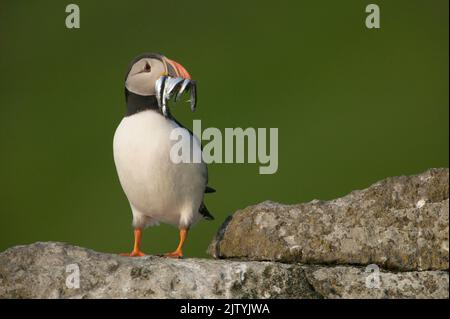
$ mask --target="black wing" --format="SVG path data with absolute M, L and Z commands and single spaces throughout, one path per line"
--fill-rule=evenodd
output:
M 191 136 L 193 136 L 193 132 L 189 129 L 183 126 L 175 117 L 170 114 L 169 115 L 170 119 L 174 121 L 176 123 L 181 127 L 185 129 L 189 132 Z M 206 186 L 205 191 L 205 193 L 215 193 L 216 191 L 217 190 L 209 186 Z M 206 177 L 208 183 L 208 171 L 206 171 Z M 205 206 L 204 208 L 206 209 L 208 215 L 212 217 L 207 210 Z M 203 151 L 203 146 L 200 142 L 201 146 L 201 150 Z M 200 213 L 202 208 L 203 207 L 200 207 Z M 205 205 L 203 204 L 202 204 L 203 206 Z
M 214 220 L 214 216 L 212 216 L 210 212 L 208 210 L 204 203 L 202 202 L 201 206 L 200 204 L 199 212 L 205 219 L 210 220 Z
M 209 186 L 206 186 L 205 191 L 205 193 L 215 193 L 216 191 L 217 190 Z

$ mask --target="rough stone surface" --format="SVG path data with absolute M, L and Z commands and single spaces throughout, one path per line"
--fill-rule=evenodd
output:
M 140 258 L 131 258 L 95 252 L 91 250 L 62 243 L 50 242 L 14 247 L 0 253 L 0 298 L 448 298 L 448 271 L 431 271 L 392 273 L 381 271 L 378 281 L 372 281 L 367 276 L 373 276 L 362 267 L 289 264 L 275 262 L 231 261 L 200 259 L 175 260 L 149 256 Z M 79 268 L 80 288 L 74 289 L 66 287 L 66 279 L 74 274 L 72 265 L 77 264 Z M 367 280 L 380 284 L 374 288 L 367 285 Z
M 344 298 L 345 299 L 402 299 L 406 298 L 411 299 L 449 299 L 449 279 L 448 272 L 444 271 L 387 272 L 380 269 L 379 276 L 366 270 L 365 267 L 338 266 L 328 267 L 313 267 L 309 266 L 305 271 L 308 280 L 313 286 L 317 293 L 330 299 Z
M 375 264 L 386 269 L 403 270 L 449 270 L 449 169 L 431 169 L 419 175 L 388 178 L 373 185 L 366 189 L 354 191 L 344 197 L 329 201 L 315 201 L 294 205 L 285 205 L 267 201 L 238 211 L 225 221 L 209 248 L 209 253 L 216 258 L 232 258 L 277 261 L 289 263 L 362 265 Z
M 300 266 L 267 262 L 233 262 L 202 259 L 189 259 L 179 260 L 150 256 L 139 258 L 122 257 L 117 255 L 98 253 L 88 249 L 53 242 L 51 243 L 37 243 L 26 246 L 18 246 L 7 250 L 0 255 L 0 297 L 7 298 L 178 298 L 242 298 L 246 297 L 263 298 L 312 298 L 318 296 L 305 279 L 304 271 Z M 80 289 L 69 289 L 66 285 L 66 278 L 71 273 L 66 273 L 66 266 L 77 263 L 80 274 Z

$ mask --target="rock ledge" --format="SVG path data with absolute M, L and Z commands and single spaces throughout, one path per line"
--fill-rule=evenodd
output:
M 150 256 L 139 258 L 132 258 L 100 253 L 87 249 L 56 242 L 39 243 L 14 247 L 0 253 L 0 298 L 448 298 L 448 271 L 420 271 L 393 273 L 381 270 L 378 277 L 373 278 L 363 267 L 345 266 L 323 266 L 250 261 L 234 261 L 199 259 L 176 260 Z M 80 288 L 73 288 L 74 281 L 69 280 L 69 287 L 65 282 L 74 276 L 78 267 Z
M 277 261 L 289 263 L 360 265 L 376 264 L 382 268 L 402 271 L 427 270 L 449 270 L 449 169 L 431 169 L 419 175 L 387 178 L 363 190 L 354 191 L 344 197 L 329 201 L 317 201 L 293 205 L 286 205 L 268 201 L 240 210 L 230 216 L 222 226 L 209 248 L 209 254 L 216 258 L 230 258 Z

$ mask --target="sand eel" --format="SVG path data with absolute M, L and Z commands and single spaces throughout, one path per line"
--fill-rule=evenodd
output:
M 196 83 L 182 65 L 162 55 L 150 53 L 135 58 L 131 63 L 125 81 L 126 113 L 115 133 L 113 142 L 114 160 L 121 185 L 128 199 L 132 211 L 135 242 L 132 252 L 124 255 L 133 257 L 145 255 L 140 249 L 142 230 L 160 222 L 173 225 L 179 228 L 180 239 L 178 247 L 172 252 L 163 256 L 178 258 L 184 257 L 182 250 L 189 228 L 201 219 L 214 219 L 203 202 L 204 194 L 216 191 L 207 185 L 208 176 L 206 163 L 174 163 L 170 157 L 171 146 L 177 142 L 168 138 L 173 129 L 180 128 L 187 131 L 193 151 L 201 150 L 201 143 L 193 134 L 179 123 L 170 112 L 169 103 L 177 101 L 188 94 L 191 108 L 195 110 L 197 100 Z

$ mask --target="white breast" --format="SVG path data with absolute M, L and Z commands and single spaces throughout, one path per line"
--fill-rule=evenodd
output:
M 198 209 L 203 199 L 207 176 L 205 163 L 186 163 L 174 164 L 170 158 L 170 149 L 176 141 L 170 140 L 170 134 L 174 128 L 180 127 L 175 123 L 156 112 L 148 110 L 123 118 L 115 133 L 113 144 L 115 163 L 121 185 L 131 205 L 133 212 L 135 226 L 144 227 L 158 221 L 182 227 L 189 226 L 201 218 Z M 196 148 L 200 148 L 200 142 L 195 138 L 191 141 Z

